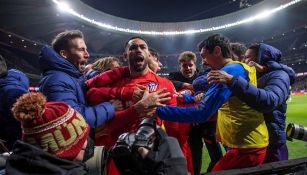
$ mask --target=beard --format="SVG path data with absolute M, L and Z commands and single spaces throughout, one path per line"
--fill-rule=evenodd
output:
M 142 55 L 140 55 L 130 58 L 129 59 L 129 64 L 132 69 L 136 72 L 141 72 L 145 70 L 148 64 L 148 60 L 143 57 Z

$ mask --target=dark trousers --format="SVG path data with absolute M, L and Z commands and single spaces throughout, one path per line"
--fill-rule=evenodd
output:
M 204 141 L 207 149 L 211 160 L 208 167 L 207 172 L 210 172 L 211 170 L 221 157 L 223 156 L 221 148 L 219 143 L 216 142 L 216 122 L 211 121 L 201 124 L 193 125 L 192 123 L 189 138 L 189 143 L 192 155 L 194 173 L 195 175 L 199 175 L 201 170 L 202 161 L 202 157 L 203 139 Z

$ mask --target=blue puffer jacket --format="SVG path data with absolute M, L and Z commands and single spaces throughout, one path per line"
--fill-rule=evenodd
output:
M 39 60 L 40 68 L 43 73 L 43 77 L 39 84 L 40 91 L 47 97 L 48 101 L 61 101 L 65 102 L 82 114 L 85 119 L 92 128 L 95 128 L 103 124 L 110 119 L 114 117 L 115 111 L 111 103 L 107 102 L 94 106 L 89 106 L 86 101 L 85 96 L 85 88 L 84 79 L 82 75 L 75 66 L 55 52 L 52 48 L 46 46 L 42 49 Z
M 26 75 L 20 71 L 13 69 L 9 70 L 8 70 L 6 74 L 2 75 L 0 78 L 0 138 L 6 141 L 8 148 L 11 149 L 13 145 L 16 140 L 21 138 L 21 129 L 20 124 L 13 116 L 11 109 L 13 105 L 20 96 L 28 92 L 29 85 L 29 81 Z
M 264 74 L 260 75 L 258 79 L 258 88 L 249 84 L 246 80 L 238 76 L 234 78 L 230 87 L 233 93 L 240 99 L 248 104 L 248 105 L 261 112 L 264 113 L 264 117 L 269 131 L 269 135 L 270 145 L 277 145 L 286 143 L 286 134 L 285 130 L 286 124 L 286 114 L 287 106 L 286 101 L 289 96 L 290 92 L 289 87 L 294 81 L 295 77 L 295 73 L 292 68 L 282 64 L 278 63 L 280 59 L 280 51 L 272 46 L 268 47 L 267 48 L 265 44 L 261 44 L 259 52 L 258 61 L 268 66 L 269 71 Z M 271 55 L 270 59 L 266 56 Z

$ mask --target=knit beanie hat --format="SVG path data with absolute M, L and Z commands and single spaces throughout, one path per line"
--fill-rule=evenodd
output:
M 21 96 L 14 105 L 12 109 L 15 118 L 21 122 L 22 132 L 22 140 L 27 143 L 37 146 L 57 157 L 72 160 L 78 155 L 88 137 L 90 128 L 81 114 L 76 111 L 64 102 L 47 102 L 45 96 L 40 93 L 28 93 Z

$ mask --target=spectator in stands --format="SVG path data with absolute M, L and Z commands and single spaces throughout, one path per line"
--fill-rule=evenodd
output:
M 87 79 L 89 79 L 97 75 L 102 72 L 104 72 L 111 69 L 116 68 L 121 66 L 121 63 L 118 58 L 109 56 L 111 57 L 106 57 L 100 58 L 97 60 L 92 64 L 91 65 L 91 69 L 87 71 L 86 70 L 85 77 Z
M 234 96 L 228 87 L 224 85 L 212 84 L 208 90 L 205 96 L 196 107 L 185 107 L 181 108 L 168 106 L 158 107 L 156 112 L 158 116 L 165 120 L 170 121 L 188 122 L 195 123 L 205 122 L 218 111 L 217 128 L 218 137 L 222 144 L 230 148 L 226 153 L 217 163 L 212 170 L 213 172 L 221 170 L 250 167 L 263 163 L 265 156 L 268 143 L 268 134 L 263 115 L 251 108 Z M 243 63 L 236 62 L 232 62 L 229 41 L 226 37 L 225 37 L 218 34 L 207 37 L 199 46 L 202 56 L 213 70 L 222 70 L 234 76 L 240 76 L 256 85 L 257 81 L 256 76 L 256 70 Z
M 285 129 L 286 125 L 286 114 L 287 106 L 286 101 L 290 94 L 290 85 L 294 82 L 295 76 L 295 72 L 289 67 L 279 63 L 281 58 L 281 53 L 278 49 L 266 44 L 260 44 L 250 46 L 246 53 L 246 62 L 257 67 L 259 74 L 257 88 L 241 77 L 230 75 L 224 72 L 217 71 L 209 74 L 209 80 L 212 83 L 218 83 L 227 84 L 235 96 L 253 108 L 263 113 L 269 133 L 269 145 L 267 148 L 267 153 L 265 159 L 265 163 L 283 160 L 288 160 L 288 150 L 286 144 L 286 133 Z
M 17 98 L 24 94 L 28 92 L 29 85 L 29 81 L 27 76 L 23 73 L 17 70 L 13 69 L 7 70 L 5 59 L 0 55 L 0 112 L 0 139 L 5 140 L 6 144 L 10 151 L 15 141 L 21 138 L 21 129 L 20 124 L 13 116 L 11 109 Z
M 234 43 L 230 43 L 231 50 L 232 54 L 232 58 L 234 61 L 238 61 L 242 62 L 245 58 L 245 53 L 247 49 L 247 48 L 244 44 L 236 42 Z
M 70 31 L 66 31 L 58 34 L 54 39 L 52 43 L 52 48 L 46 46 L 42 49 L 39 60 L 40 68 L 43 73 L 43 76 L 39 84 L 40 91 L 47 97 L 48 101 L 64 101 L 83 115 L 92 129 L 103 124 L 114 117 L 115 111 L 121 108 L 121 104 L 115 101 L 113 104 L 109 102 L 100 103 L 94 106 L 87 105 L 84 92 L 85 92 L 84 79 L 82 75 L 83 68 L 87 61 L 89 56 L 82 32 L 75 30 Z

